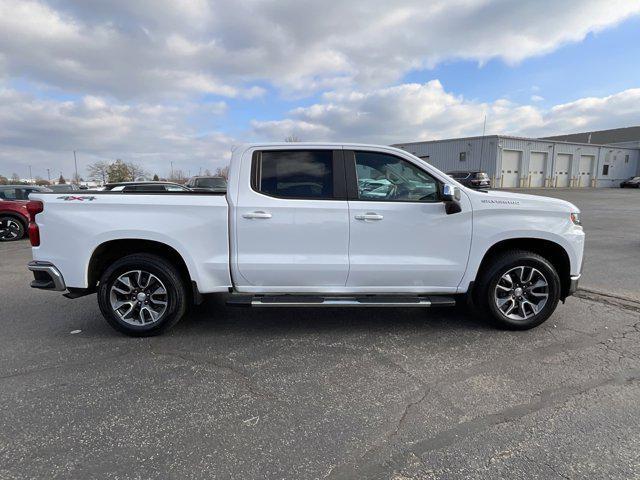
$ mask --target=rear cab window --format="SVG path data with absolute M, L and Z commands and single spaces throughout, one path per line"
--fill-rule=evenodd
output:
M 266 150 L 254 152 L 252 163 L 252 188 L 257 192 L 273 197 L 285 199 L 306 199 L 327 200 L 344 199 L 344 175 L 338 152 L 330 149 L 304 150 L 300 148 L 290 150 Z

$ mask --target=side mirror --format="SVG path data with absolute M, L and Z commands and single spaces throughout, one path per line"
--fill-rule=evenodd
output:
M 443 189 L 442 197 L 443 201 L 448 202 L 456 202 L 460 201 L 461 196 L 459 188 L 451 184 L 444 184 Z
M 442 199 L 445 205 L 445 211 L 448 215 L 458 213 L 462 211 L 459 201 L 460 201 L 461 197 L 460 189 L 452 184 L 444 184 L 442 192 Z

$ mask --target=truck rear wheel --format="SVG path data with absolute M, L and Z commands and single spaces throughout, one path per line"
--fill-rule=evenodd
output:
M 187 294 L 184 282 L 175 266 L 158 256 L 146 254 L 132 254 L 117 260 L 105 270 L 100 279 L 97 293 L 100 310 L 107 321 L 114 329 L 131 336 L 150 336 L 159 334 L 169 329 L 179 321 L 186 311 Z
M 543 257 L 532 252 L 515 250 L 501 254 L 493 259 L 481 275 L 476 296 L 478 306 L 498 327 L 514 330 L 524 330 L 536 327 L 548 319 L 557 307 L 560 295 L 560 279 L 553 265 Z

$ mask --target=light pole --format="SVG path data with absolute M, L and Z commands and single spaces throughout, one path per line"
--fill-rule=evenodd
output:
M 51 183 L 50 169 L 48 167 L 47 169 L 48 179 L 49 183 Z
M 75 177 L 74 179 L 76 184 L 80 183 L 79 182 L 78 172 L 77 163 L 76 152 L 74 149 L 73 153 L 74 155 L 75 173 Z
M 32 169 L 31 165 L 29 165 L 29 166 L 29 183 L 33 184 Z
M 171 179 L 173 179 L 173 161 L 170 161 L 171 169 Z

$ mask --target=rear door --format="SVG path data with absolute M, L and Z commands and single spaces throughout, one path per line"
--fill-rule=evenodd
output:
M 350 268 L 347 287 L 363 291 L 398 292 L 455 292 L 465 272 L 471 241 L 471 209 L 467 198 L 463 195 L 461 212 L 447 216 L 444 203 L 440 199 L 441 183 L 418 164 L 389 153 L 374 151 L 345 151 L 345 167 L 348 181 L 350 223 L 351 227 L 349 252 Z M 374 189 L 367 189 L 373 180 L 382 185 Z
M 254 151 L 250 159 L 243 159 L 242 172 L 235 211 L 236 251 L 236 266 L 238 277 L 234 279 L 240 291 L 280 291 L 293 292 L 338 290 L 345 287 L 348 271 L 349 220 L 342 152 L 331 148 L 293 148 L 276 150 L 268 149 Z M 250 185 L 243 184 L 248 177 L 247 166 L 250 170 Z

